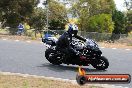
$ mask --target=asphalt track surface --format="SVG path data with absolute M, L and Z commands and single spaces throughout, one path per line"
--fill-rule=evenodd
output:
M 67 79 L 75 80 L 76 75 L 78 70 L 78 66 L 74 66 L 70 65 L 69 66 L 65 65 L 56 66 L 51 64 L 45 59 L 45 55 L 44 53 L 46 49 L 45 45 L 41 43 L 26 41 L 12 40 L 0 39 L 0 71 L 3 72 L 9 72 L 27 74 L 36 75 L 40 76 L 53 77 Z M 105 71 L 100 71 L 93 68 L 92 66 L 84 67 L 88 74 L 128 74 L 132 75 L 132 50 L 126 49 L 128 50 L 123 49 L 119 49 L 113 48 L 114 49 L 108 48 L 102 48 L 103 55 L 107 57 L 109 61 L 110 65 L 108 69 Z M 129 84 L 114 84 L 114 85 L 127 87 L 131 88 L 132 86 L 132 82 Z

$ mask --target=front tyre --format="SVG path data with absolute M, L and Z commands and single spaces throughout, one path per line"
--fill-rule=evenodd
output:
M 78 74 L 76 76 L 76 80 L 79 85 L 84 85 L 86 82 L 87 81 L 86 77 L 82 76 Z
M 109 64 L 108 59 L 106 57 L 102 56 L 94 60 L 92 64 L 91 65 L 95 68 L 99 70 L 104 70 L 108 68 Z
M 45 56 L 47 60 L 51 63 L 55 65 L 60 65 L 62 63 L 59 61 L 58 60 L 59 57 L 57 57 L 56 51 L 52 49 L 51 50 L 50 48 L 45 51 Z

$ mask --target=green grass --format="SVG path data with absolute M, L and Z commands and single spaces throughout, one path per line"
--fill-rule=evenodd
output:
M 29 88 L 29 84 L 28 81 L 25 80 L 23 85 L 24 87 L 25 88 Z
M 0 34 L 8 34 L 10 32 L 6 29 L 0 29 Z
M 127 44 L 128 46 L 132 46 L 132 44 Z
M 50 80 L 42 78 L 27 77 L 16 76 L 14 75 L 4 75 L 0 74 L 0 88 L 104 88 L 102 87 L 94 86 L 94 84 L 92 85 L 88 85 L 80 86 L 77 84 L 73 84 L 69 82 L 65 82 L 53 80 Z

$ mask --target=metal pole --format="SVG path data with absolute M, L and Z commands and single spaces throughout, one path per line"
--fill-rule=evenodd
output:
M 48 3 L 47 5 L 47 29 L 48 31 L 49 23 L 49 14 Z
M 49 21 L 49 13 L 48 4 L 48 0 L 44 0 L 43 6 L 44 5 L 45 5 L 47 13 L 46 16 L 46 29 L 48 33 Z

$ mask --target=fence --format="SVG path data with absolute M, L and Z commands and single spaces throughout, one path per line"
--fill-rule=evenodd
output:
M 97 41 L 112 41 L 112 42 L 116 40 L 125 38 L 130 37 L 128 38 L 132 39 L 132 32 L 128 37 L 128 34 L 118 34 L 104 33 L 90 32 L 79 31 L 78 35 L 80 35 L 85 38 L 89 38 L 94 40 Z M 42 31 L 42 35 L 43 35 L 48 32 L 49 33 L 53 35 L 57 35 L 57 34 L 61 35 L 66 31 L 62 30 L 51 30 L 47 31 L 44 31 L 44 34 Z M 30 36 L 31 38 L 32 35 L 36 35 L 35 34 L 33 30 L 30 30 L 25 33 L 26 36 Z

